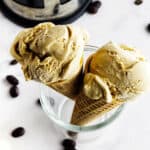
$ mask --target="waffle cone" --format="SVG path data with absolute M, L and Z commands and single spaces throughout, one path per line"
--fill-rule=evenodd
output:
M 113 100 L 113 102 L 111 103 L 105 103 L 107 102 L 102 99 L 96 100 L 94 100 L 90 99 L 83 94 L 85 93 L 80 93 L 76 99 L 76 101 L 72 116 L 71 121 L 71 123 L 77 125 L 81 125 L 81 126 L 86 124 L 103 115 L 107 112 L 108 112 L 114 108 L 121 105 L 122 103 L 123 105 L 123 101 L 117 100 Z
M 68 97 L 73 100 L 75 100 L 75 98 L 77 95 L 79 91 L 80 85 L 80 83 L 82 79 L 82 65 L 79 71 L 78 71 L 76 75 L 75 75 L 71 78 L 70 79 L 61 81 L 48 84 L 48 86 L 55 90 L 56 91 Z

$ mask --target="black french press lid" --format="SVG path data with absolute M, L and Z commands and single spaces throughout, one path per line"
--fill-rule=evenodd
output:
M 31 27 L 39 23 L 43 22 L 50 21 L 56 24 L 65 24 L 70 23 L 74 21 L 80 17 L 84 13 L 87 8 L 89 4 L 92 0 L 77 0 L 80 5 L 80 7 L 72 13 L 68 15 L 59 18 L 55 18 L 46 20 L 37 20 L 26 18 L 18 14 L 13 11 L 5 4 L 5 0 L 0 0 L 0 9 L 1 11 L 4 15 L 5 16 L 13 22 L 24 27 Z M 21 5 L 31 8 L 41 9 L 44 8 L 44 0 L 12 0 L 15 2 Z M 64 5 L 66 3 L 72 0 L 60 0 L 60 4 Z

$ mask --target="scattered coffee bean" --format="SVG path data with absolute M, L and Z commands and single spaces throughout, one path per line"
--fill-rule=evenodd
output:
M 101 1 L 93 1 L 95 2 L 91 2 L 88 7 L 87 10 L 88 13 L 95 14 L 97 13 L 99 9 L 102 4 Z
M 14 85 L 18 85 L 19 84 L 19 80 L 14 76 L 12 75 L 8 75 L 7 74 L 6 79 L 10 84 Z
M 55 15 L 59 13 L 59 4 L 56 4 L 54 8 L 53 13 Z
M 149 23 L 146 27 L 147 32 L 149 32 L 150 34 L 150 25 Z
M 71 148 L 69 149 L 74 148 L 75 148 L 76 144 L 75 141 L 74 141 L 71 139 L 64 139 L 62 142 L 62 146 L 63 144 L 64 148 L 69 148 L 67 149 Z
M 25 133 L 25 129 L 23 127 L 19 127 L 15 129 L 11 132 L 11 136 L 15 138 L 17 138 L 23 136 Z
M 41 106 L 41 103 L 39 97 L 36 101 L 36 104 L 39 106 Z
M 18 96 L 19 94 L 19 90 L 17 86 L 12 86 L 10 89 L 9 94 L 10 92 L 10 96 L 14 98 Z
M 143 3 L 143 0 L 135 0 L 134 3 L 135 5 L 139 5 Z
M 10 60 L 10 65 L 14 65 L 18 63 L 15 59 L 11 61 Z

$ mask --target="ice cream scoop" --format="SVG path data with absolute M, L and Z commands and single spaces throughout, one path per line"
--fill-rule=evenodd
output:
M 89 57 L 86 63 L 83 84 L 82 89 L 77 98 L 76 97 L 76 102 L 72 116 L 71 123 L 78 125 L 84 125 L 92 121 L 96 118 L 100 116 L 114 108 L 130 100 L 135 98 L 137 95 L 142 93 L 150 88 L 150 64 L 146 60 L 136 49 L 129 47 L 125 45 L 118 45 L 112 42 L 109 42 Z
M 145 59 L 138 51 L 133 48 L 123 45 L 118 45 L 114 43 L 110 42 L 104 46 L 93 55 L 90 61 L 89 68 L 88 72 L 92 73 L 94 75 L 98 75 L 108 86 L 110 90 L 113 99 L 118 99 L 127 100 L 143 92 L 148 89 L 150 84 L 150 79 L 147 77 L 150 75 L 149 64 Z
M 63 94 L 67 96 L 72 98 L 75 94 L 77 89 L 78 83 L 82 69 L 83 61 L 83 52 L 84 46 L 88 40 L 88 36 L 87 32 L 80 28 L 69 25 L 55 25 L 51 23 L 47 22 L 48 23 L 42 23 L 32 28 L 26 29 L 18 34 L 11 48 L 11 53 L 17 61 L 21 63 L 24 74 L 27 81 L 32 79 L 43 83 L 49 86 Z

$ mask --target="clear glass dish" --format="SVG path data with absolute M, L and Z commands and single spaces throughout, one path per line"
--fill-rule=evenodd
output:
M 109 126 L 120 114 L 124 107 L 124 105 L 122 105 L 118 107 L 107 113 L 92 123 L 85 126 L 79 126 L 71 124 L 70 125 L 70 120 L 74 104 L 74 101 L 71 100 L 67 97 L 63 96 L 63 95 L 58 93 L 49 87 L 42 84 L 41 85 L 41 102 L 43 109 L 47 115 L 54 124 L 54 126 L 66 136 L 76 137 L 77 134 L 79 139 L 83 140 L 88 139 L 95 138 L 101 135 L 102 135 L 102 129 L 105 130 L 106 125 L 108 131 Z M 85 60 L 89 57 L 88 56 L 95 52 L 98 48 L 98 47 L 86 45 L 84 52 L 84 58 Z

